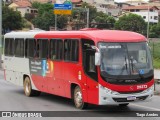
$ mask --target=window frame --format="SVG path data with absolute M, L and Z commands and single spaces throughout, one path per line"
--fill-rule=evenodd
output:
M 17 57 L 24 58 L 25 56 L 25 38 L 15 38 L 14 41 L 14 56 Z M 23 55 L 22 56 L 20 55 L 16 55 L 16 46 L 17 48 L 16 44 L 16 40 L 20 41 L 18 40 L 22 41 L 23 41 Z M 22 39 L 23 39 L 24 40 L 22 40 Z M 21 51 L 21 48 L 20 49 Z
M 4 41 L 4 55 L 7 56 L 13 57 L 14 55 L 14 51 L 15 53 L 14 49 L 15 45 L 14 46 L 15 42 L 15 39 L 13 38 L 5 38 Z M 12 44 L 12 49 L 8 49 L 8 53 L 6 55 L 6 39 L 9 39 L 10 40 L 9 43 L 10 46 L 10 41 L 12 40 L 13 41 Z M 11 50 L 11 51 L 10 52 L 10 50 Z M 10 53 L 11 53 L 11 54 L 10 55 Z
M 77 63 L 79 63 L 80 59 L 79 61 L 80 57 L 80 48 L 81 50 L 80 43 L 80 38 L 66 38 L 62 41 L 64 42 L 63 45 L 63 58 L 64 62 Z M 78 41 L 78 51 L 77 54 L 78 52 L 78 57 L 77 61 L 67 60 L 65 60 L 65 41 L 67 40 L 71 40 L 69 41 L 76 40 Z M 72 44 L 70 45 L 72 46 Z M 72 47 L 70 48 L 72 49 Z M 72 52 L 72 50 L 70 51 Z M 71 55 L 72 55 L 72 54 L 71 53 Z
M 63 57 L 64 58 L 63 56 L 64 44 L 64 43 L 63 39 L 59 38 L 51 38 L 49 41 L 49 58 L 54 61 L 63 61 Z M 61 52 L 61 58 L 59 59 L 52 59 L 51 54 L 51 42 L 55 40 L 56 41 L 61 41 L 62 43 L 62 52 L 61 50 L 62 54 Z M 55 49 L 55 55 L 56 53 L 56 47 Z M 56 44 L 57 44 L 57 43 L 56 42 Z
M 35 57 L 39 59 L 48 59 L 49 57 L 49 52 L 48 54 L 49 49 L 48 51 L 49 47 L 49 39 L 47 38 L 40 38 L 36 39 L 36 53 Z M 40 41 L 39 49 L 38 51 L 38 43 L 39 39 L 41 41 L 44 40 L 42 41 L 46 40 L 47 42 L 47 56 L 48 57 L 44 58 L 40 56 L 40 50 L 39 52 L 40 48 L 42 49 L 42 43 Z M 43 50 L 41 50 L 41 51 L 42 51 Z
M 34 38 L 26 38 L 25 41 L 25 58 L 35 58 L 36 54 L 36 39 Z M 33 56 L 34 57 L 29 56 L 29 49 L 30 49 L 29 45 L 29 41 L 31 41 L 32 39 L 35 43 L 33 53 L 34 51 Z M 26 53 L 27 51 L 27 55 L 26 57 Z

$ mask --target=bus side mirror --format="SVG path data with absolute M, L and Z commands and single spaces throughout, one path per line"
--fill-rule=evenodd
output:
M 100 52 L 96 52 L 95 55 L 95 64 L 96 66 L 100 66 L 100 61 L 101 55 L 100 57 Z

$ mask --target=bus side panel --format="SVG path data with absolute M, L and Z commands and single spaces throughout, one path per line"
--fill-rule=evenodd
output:
M 48 87 L 48 92 L 52 94 L 55 94 L 61 96 L 65 96 L 65 91 L 64 87 L 65 85 L 63 79 L 63 73 L 62 71 L 63 67 L 63 63 L 61 62 L 55 61 L 53 62 L 52 60 L 53 65 L 52 70 L 50 70 L 51 73 L 48 77 L 47 75 L 48 79 L 48 83 L 47 81 Z
M 6 79 L 7 81 L 11 82 L 16 85 L 23 86 L 23 78 L 24 74 L 29 75 L 30 75 L 29 68 L 29 60 L 25 58 L 15 57 L 4 56 L 4 67 Z
M 85 102 L 87 102 L 87 98 L 86 83 L 86 78 L 83 74 L 82 76 L 82 65 L 77 63 L 65 62 L 64 63 L 64 75 L 65 87 L 65 91 L 66 97 L 71 98 L 71 84 L 75 84 L 79 86 L 81 89 L 84 101 Z
M 87 86 L 88 90 L 87 88 L 88 96 L 88 103 L 94 104 L 98 105 L 98 100 L 99 102 L 98 97 L 99 99 L 98 86 L 98 82 L 93 80 L 87 76 Z
M 41 76 L 32 74 L 31 77 L 32 80 L 34 84 L 39 91 L 46 92 L 45 79 Z

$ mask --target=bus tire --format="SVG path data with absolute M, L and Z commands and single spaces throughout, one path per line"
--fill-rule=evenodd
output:
M 125 103 L 123 104 L 119 104 L 120 107 L 125 107 L 129 105 L 129 103 Z
M 74 90 L 73 100 L 74 100 L 75 107 L 79 109 L 83 109 L 87 108 L 88 104 L 84 102 L 82 95 L 82 92 L 79 86 L 76 86 Z
M 24 91 L 25 95 L 29 97 L 34 96 L 38 96 L 42 93 L 39 91 L 33 90 L 31 84 L 30 78 L 29 77 L 25 77 L 24 82 Z

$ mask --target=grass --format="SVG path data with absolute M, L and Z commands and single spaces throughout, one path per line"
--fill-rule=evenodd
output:
M 153 65 L 155 69 L 160 69 L 160 59 L 153 59 Z
M 150 42 L 149 45 L 151 47 L 151 51 L 153 59 L 153 65 L 155 69 L 160 69 L 160 41 L 153 41 L 155 42 Z

